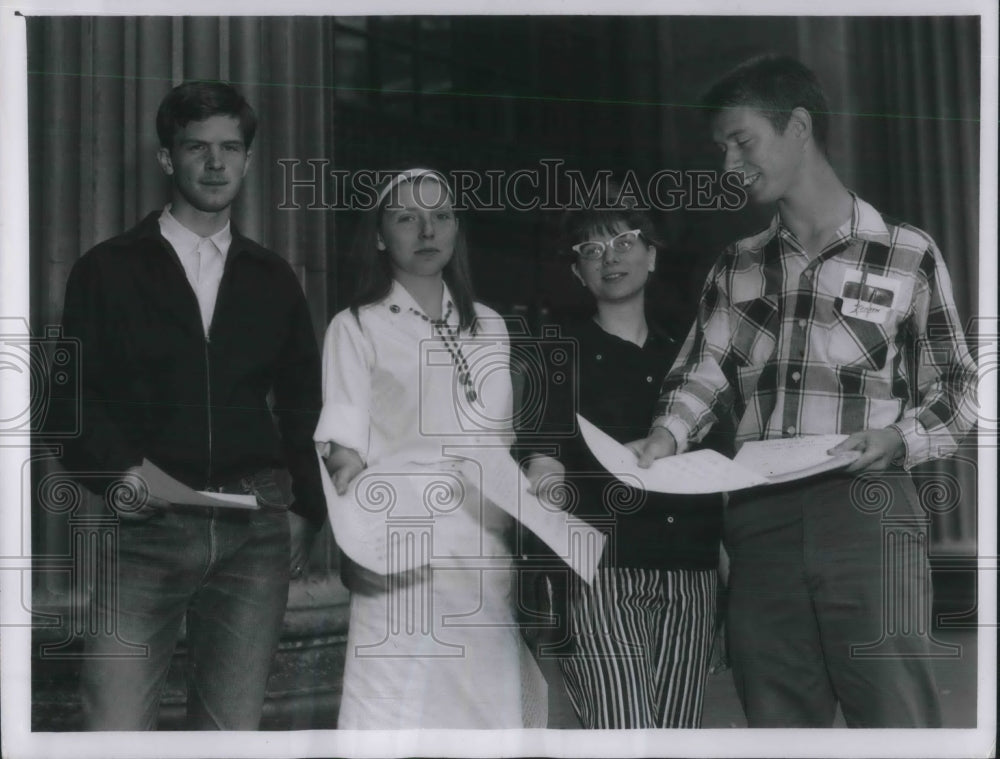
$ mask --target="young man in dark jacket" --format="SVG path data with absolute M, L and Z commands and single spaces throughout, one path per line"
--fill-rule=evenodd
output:
M 65 447 L 64 464 L 93 487 L 94 474 L 105 474 L 103 493 L 135 490 L 134 504 L 110 503 L 120 517 L 116 550 L 118 597 L 98 599 L 102 618 L 116 617 L 117 639 L 148 648 L 145 656 L 116 656 L 113 636 L 95 636 L 88 641 L 80 683 L 87 730 L 134 730 L 155 728 L 160 696 L 183 620 L 187 618 L 189 727 L 199 729 L 255 729 L 259 722 L 269 668 L 280 634 L 290 574 L 298 574 L 326 514 L 312 437 L 321 405 L 320 360 L 306 301 L 293 271 L 281 257 L 240 234 L 230 225 L 230 211 L 249 166 L 257 117 L 241 95 L 226 83 L 191 82 L 175 87 L 162 102 L 157 117 L 160 166 L 172 182 L 172 202 L 121 235 L 101 243 L 78 260 L 67 283 L 63 321 L 65 334 L 80 341 L 82 435 Z M 143 480 L 140 468 L 146 460 L 193 490 L 253 496 L 258 508 L 208 507 L 166 502 Z M 274 473 L 283 467 L 290 471 L 293 498 L 286 497 Z

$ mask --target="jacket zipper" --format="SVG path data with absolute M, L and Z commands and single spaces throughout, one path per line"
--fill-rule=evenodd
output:
M 212 456 L 213 452 L 212 398 L 211 389 L 210 349 L 211 340 L 210 334 L 206 333 L 204 339 L 204 347 L 206 378 L 206 404 L 208 453 L 206 471 L 206 489 L 210 489 L 212 484 L 213 464 Z M 165 240 L 163 240 L 163 246 L 168 252 L 173 254 L 171 257 L 187 282 L 187 275 L 178 257 Z M 219 285 L 220 294 L 228 265 L 229 257 L 227 257 L 222 278 Z M 192 287 L 191 292 L 194 296 L 196 311 L 198 310 L 197 296 Z M 217 311 L 219 302 L 217 297 L 216 306 Z
M 204 343 L 205 349 L 206 391 L 206 407 L 207 421 L 208 443 L 208 452 L 206 482 L 209 488 L 212 482 L 212 462 L 213 440 L 212 414 L 211 378 L 209 349 L 210 347 L 210 336 L 206 334 Z
M 210 352 L 212 323 L 210 323 L 205 335 L 206 402 L 206 408 L 208 427 L 208 451 L 207 474 L 207 483 L 211 487 L 213 470 L 213 436 L 212 413 L 211 373 Z M 220 279 L 213 316 L 213 323 L 215 315 L 219 312 L 222 301 L 223 288 L 227 281 L 227 274 L 229 269 L 231 258 L 226 256 L 222 277 Z
M 211 408 L 211 382 L 209 348 L 210 344 L 210 336 L 206 333 L 204 339 L 204 348 L 206 375 L 206 406 L 208 442 L 208 453 L 206 473 L 206 489 L 210 489 L 212 477 L 212 452 L 213 444 Z M 187 283 L 187 274 L 176 253 L 164 239 L 162 244 L 176 265 L 185 281 Z M 194 296 L 196 312 L 200 313 L 196 294 L 191 287 L 190 292 Z M 200 315 L 197 322 L 201 324 Z
M 213 436 L 212 413 L 211 370 L 210 351 L 212 322 L 205 334 L 205 359 L 206 381 L 206 408 L 208 427 L 208 446 L 207 483 L 211 487 L 213 471 Z M 227 276 L 230 265 L 231 256 L 227 256 L 225 262 L 223 273 L 219 283 L 213 317 L 214 323 L 215 314 L 219 314 L 224 288 L 227 283 Z

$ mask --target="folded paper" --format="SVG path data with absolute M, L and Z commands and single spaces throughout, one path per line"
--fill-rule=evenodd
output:
M 844 435 L 810 436 L 746 443 L 734 460 L 715 451 L 706 449 L 658 459 L 647 469 L 639 468 L 636 454 L 579 415 L 578 420 L 584 440 L 599 463 L 610 473 L 633 487 L 637 480 L 643 489 L 656 492 L 679 494 L 702 494 L 732 491 L 794 480 L 846 466 L 860 455 L 854 451 L 832 456 L 827 452 L 848 437 Z

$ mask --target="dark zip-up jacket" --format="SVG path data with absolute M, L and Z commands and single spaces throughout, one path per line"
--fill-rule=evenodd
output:
M 312 437 L 321 407 L 321 368 L 317 342 L 302 289 L 287 261 L 233 230 L 210 330 L 206 339 L 196 296 L 174 251 L 160 233 L 156 211 L 130 230 L 95 246 L 75 263 L 67 284 L 63 320 L 64 336 L 79 341 L 79 365 L 68 369 L 80 377 L 81 398 L 54 398 L 59 413 L 79 413 L 82 435 L 65 445 L 63 463 L 70 470 L 90 475 L 83 481 L 93 488 L 96 474 L 114 475 L 147 459 L 195 490 L 229 484 L 266 467 L 287 468 L 292 476 L 293 510 L 318 525 L 327 515 Z M 268 402 L 271 393 L 277 428 Z

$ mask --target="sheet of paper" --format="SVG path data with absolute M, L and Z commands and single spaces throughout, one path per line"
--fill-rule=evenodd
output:
M 481 448 L 463 461 L 462 468 L 467 480 L 475 486 L 481 485 L 484 496 L 511 515 L 541 539 L 558 557 L 564 561 L 588 584 L 592 581 L 605 546 L 606 536 L 587 522 L 566 512 L 554 505 L 543 502 L 528 491 L 528 482 L 519 466 L 504 448 Z
M 446 565 L 451 561 L 450 548 L 457 542 L 469 543 L 469 515 L 460 511 L 461 495 L 468 491 L 457 461 L 442 465 L 440 461 L 431 465 L 405 461 L 389 461 L 365 469 L 351 481 L 344 496 L 337 493 L 321 459 L 323 489 L 334 535 L 338 545 L 354 562 L 371 571 L 383 575 L 413 570 L 429 564 Z M 395 548 L 390 551 L 390 540 Z
M 145 482 L 150 494 L 174 504 L 213 507 L 222 507 L 252 509 L 257 509 L 258 505 L 255 496 L 238 496 L 226 494 L 212 494 L 194 490 L 173 478 L 147 459 L 144 458 L 139 474 Z
M 353 561 L 374 572 L 385 575 L 388 570 L 389 510 L 400 525 L 413 515 L 405 513 L 411 503 L 423 514 L 424 485 L 428 476 L 445 483 L 451 478 L 460 478 L 476 492 L 469 497 L 485 497 L 530 529 L 587 582 L 591 582 L 604 549 L 605 535 L 587 523 L 551 505 L 543 505 L 538 498 L 527 492 L 527 481 L 506 448 L 484 448 L 464 449 L 453 461 L 453 471 L 430 473 L 426 467 L 415 466 L 408 474 L 404 464 L 366 469 L 353 481 L 344 496 L 337 495 L 329 476 L 322 477 L 332 527 L 338 545 Z M 428 563 L 430 557 L 415 551 L 404 551 L 393 557 L 393 571 L 407 571 Z M 455 521 L 444 517 L 435 526 L 438 537 L 447 540 Z M 390 509 L 385 503 L 388 496 L 396 505 Z
M 387 570 L 387 540 L 385 515 L 362 507 L 356 498 L 357 478 L 353 481 L 343 497 L 337 493 L 327 472 L 325 463 L 317 452 L 320 467 L 322 484 L 332 528 L 338 547 L 346 553 L 354 562 L 371 571 L 384 575 Z
M 215 505 L 230 506 L 251 509 L 255 509 L 259 508 L 256 496 L 247 494 L 243 495 L 224 493 L 217 493 L 206 491 L 196 491 L 199 495 L 203 495 L 213 501 L 220 502 Z
M 735 462 L 776 482 L 807 476 L 843 467 L 856 459 L 860 454 L 854 451 L 832 456 L 827 452 L 849 436 L 842 434 L 829 434 L 749 442 L 743 445 L 735 458 Z
M 712 450 L 701 450 L 656 460 L 648 470 L 640 468 L 634 453 L 598 428 L 583 417 L 578 415 L 578 421 L 585 441 L 599 463 L 610 473 L 627 484 L 635 486 L 637 481 L 644 490 L 676 494 L 702 494 L 731 491 L 769 483 L 765 478 Z

